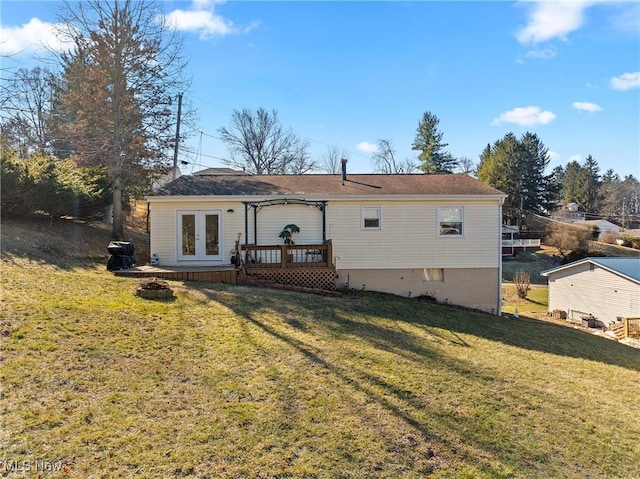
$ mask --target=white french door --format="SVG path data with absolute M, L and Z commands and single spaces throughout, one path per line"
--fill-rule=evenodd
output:
M 222 260 L 222 238 L 221 211 L 209 210 L 191 210 L 189 211 L 178 211 L 177 218 L 178 222 L 177 255 L 178 260 Z

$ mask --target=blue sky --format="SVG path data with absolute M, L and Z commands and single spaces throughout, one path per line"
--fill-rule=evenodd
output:
M 183 34 L 193 85 L 186 95 L 199 112 L 199 123 L 187 146 L 193 151 L 183 172 L 221 165 L 227 149 L 216 137 L 218 128 L 229 124 L 233 109 L 264 107 L 277 110 L 281 123 L 309 141 L 311 157 L 320 161 L 331 145 L 347 151 L 350 173 L 372 172 L 371 152 L 380 138 L 391 140 L 398 160 L 417 157 L 411 147 L 421 115 L 428 109 L 440 119 L 440 127 L 451 154 L 476 161 L 483 148 L 511 131 L 519 136 L 528 131 L 538 134 L 551 153 L 550 168 L 593 155 L 603 172 L 610 167 L 622 176 L 632 174 L 640 179 L 640 3 L 632 2 L 571 1 L 567 2 L 445 2 L 239 1 L 219 2 L 201 0 L 159 2 L 166 15 Z M 56 2 L 1 1 L 0 52 L 3 70 L 33 66 L 33 56 L 42 55 L 38 43 L 56 44 L 50 33 Z

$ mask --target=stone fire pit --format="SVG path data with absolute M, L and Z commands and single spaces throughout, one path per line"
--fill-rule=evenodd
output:
M 173 297 L 173 291 L 169 286 L 167 282 L 158 278 L 146 278 L 148 279 L 141 280 L 139 285 L 136 290 L 136 295 L 146 299 L 165 299 Z

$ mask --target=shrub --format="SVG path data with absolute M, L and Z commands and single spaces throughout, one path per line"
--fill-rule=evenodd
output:
M 520 269 L 515 272 L 513 279 L 516 287 L 516 292 L 519 298 L 522 299 L 526 298 L 527 295 L 530 290 L 530 284 L 531 282 L 529 273 L 523 269 Z
M 569 252 L 586 252 L 588 249 L 588 241 L 592 239 L 591 231 L 588 229 L 557 223 L 552 226 L 550 232 L 545 240 L 545 244 L 556 247 L 562 256 L 566 257 Z
M 632 248 L 636 249 L 640 249 L 640 238 L 636 237 L 631 237 L 625 236 L 627 237 L 623 237 L 623 242 L 624 240 L 623 246 Z
M 84 217 L 90 216 L 108 204 L 109 196 L 106 172 L 100 169 L 76 168 L 70 160 L 62 160 L 49 156 L 36 156 L 26 160 L 16 158 L 3 153 L 0 159 L 0 172 L 2 176 L 2 195 L 1 200 L 2 214 L 8 216 L 28 216 L 40 211 L 55 217 L 65 216 Z
M 10 156 L 7 149 L 3 149 L 0 159 L 0 177 L 2 180 L 2 194 L 0 197 L 0 205 L 3 215 L 12 216 L 20 216 L 25 215 L 29 208 L 25 203 L 25 199 L 33 185 L 24 164 L 19 160 Z
M 614 233 L 610 232 L 604 232 L 600 237 L 600 242 L 603 242 L 609 244 L 615 244 L 616 240 L 618 237 L 618 235 Z

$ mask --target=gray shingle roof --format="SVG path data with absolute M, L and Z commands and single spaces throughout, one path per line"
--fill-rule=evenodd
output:
M 547 270 L 542 272 L 541 275 L 546 276 L 562 270 L 570 268 L 574 266 L 588 262 L 596 265 L 632 280 L 640 284 L 640 257 L 589 257 L 571 263 Z
M 329 196 L 368 195 L 380 196 L 389 195 L 476 195 L 505 196 L 502 192 L 465 174 L 401 174 L 397 175 L 375 174 L 349 174 L 343 186 L 340 175 L 313 174 L 305 175 L 217 175 L 198 174 L 183 176 L 166 185 L 155 194 L 155 196 L 200 196 L 205 195 L 228 196 L 305 195 L 331 197 Z

